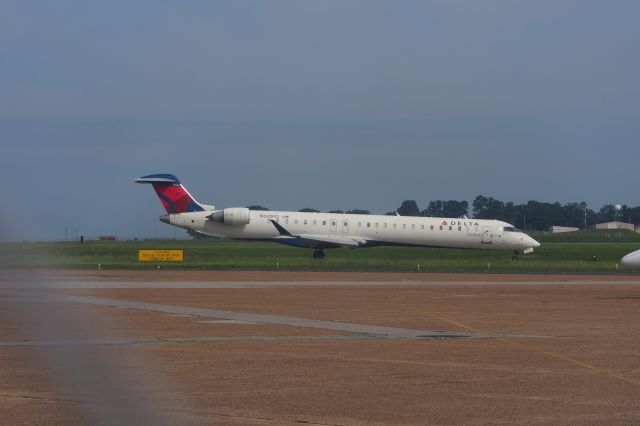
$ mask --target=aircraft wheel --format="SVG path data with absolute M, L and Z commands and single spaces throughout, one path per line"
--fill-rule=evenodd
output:
M 325 254 L 323 250 L 315 250 L 313 254 L 313 258 L 319 259 L 323 259 L 325 258 Z

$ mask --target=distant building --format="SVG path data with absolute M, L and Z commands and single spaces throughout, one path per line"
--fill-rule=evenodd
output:
M 640 231 L 634 224 L 619 222 L 613 221 L 615 222 L 610 222 L 600 223 L 595 225 L 595 229 L 600 230 L 629 230 L 635 232 Z
M 551 226 L 549 230 L 551 230 L 549 231 L 554 234 L 558 233 L 573 232 L 580 230 L 576 227 L 556 226 Z
M 99 240 L 107 240 L 112 241 L 117 240 L 117 236 L 99 236 Z

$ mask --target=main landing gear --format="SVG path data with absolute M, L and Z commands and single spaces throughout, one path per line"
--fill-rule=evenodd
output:
M 316 259 L 324 259 L 326 255 L 322 249 L 316 249 L 313 254 L 313 258 Z
M 519 259 L 519 251 L 515 250 L 513 253 L 511 260 L 514 261 L 518 261 Z

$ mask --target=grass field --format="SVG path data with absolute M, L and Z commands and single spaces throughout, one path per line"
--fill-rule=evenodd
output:
M 175 269 L 268 270 L 353 271 L 439 271 L 476 272 L 480 271 L 505 272 L 537 272 L 602 273 L 629 272 L 617 268 L 621 256 L 640 248 L 640 235 L 628 232 L 619 233 L 610 231 L 586 231 L 562 235 L 534 235 L 543 244 L 534 254 L 522 255 L 518 261 L 511 260 L 511 253 L 469 250 L 384 247 L 351 250 L 347 249 L 326 250 L 327 256 L 324 260 L 313 259 L 311 250 L 299 249 L 272 243 L 248 243 L 225 240 L 209 241 L 153 241 L 131 242 L 109 241 L 90 241 L 84 244 L 75 243 L 13 243 L 0 245 L 0 268 L 48 268 L 97 269 L 99 264 L 102 269 L 153 269 L 158 267 Z M 136 250 L 149 248 L 168 249 L 185 249 L 185 261 L 181 263 L 138 263 Z

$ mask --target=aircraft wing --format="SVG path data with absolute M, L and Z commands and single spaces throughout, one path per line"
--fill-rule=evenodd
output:
M 356 247 L 360 247 L 366 244 L 366 240 L 356 237 L 349 237 L 331 236 L 312 234 L 302 234 L 296 235 L 292 234 L 281 225 L 274 220 L 270 220 L 274 226 L 279 231 L 280 236 L 274 238 L 275 241 L 285 244 L 304 247 L 313 248 L 347 247 L 355 248 Z

